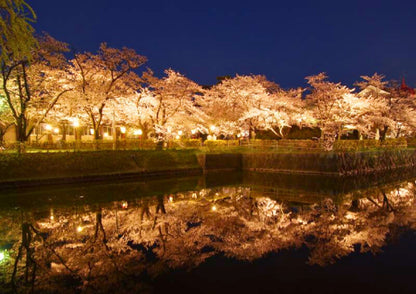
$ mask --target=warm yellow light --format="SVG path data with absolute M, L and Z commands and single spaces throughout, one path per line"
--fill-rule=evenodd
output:
M 194 129 L 192 129 L 191 132 L 191 134 L 194 134 L 192 135 L 196 134 L 196 130 Z
M 120 131 L 122 134 L 126 133 L 126 127 L 122 126 L 121 128 L 120 126 Z
M 183 132 L 182 130 L 179 130 L 178 133 L 179 136 L 182 136 Z
M 54 128 L 54 133 L 59 134 L 59 128 Z
M 52 130 L 52 126 L 48 124 L 45 125 L 45 130 L 50 131 Z
M 241 134 L 237 134 L 237 137 L 240 138 L 241 136 Z
M 127 209 L 128 207 L 128 203 L 129 202 L 125 201 L 121 203 L 123 204 L 121 205 L 123 209 Z
M 192 194 L 192 198 L 195 199 L 197 198 L 197 194 L 195 192 Z
M 208 135 L 207 138 L 207 140 L 212 140 L 212 136 L 210 135 Z
M 90 129 L 90 134 L 93 135 L 94 135 L 95 132 L 94 129 Z
M 216 211 L 217 209 L 217 208 L 214 204 L 211 208 L 212 211 Z
M 216 140 L 217 139 L 216 135 L 213 135 L 212 138 L 212 140 Z
M 73 122 L 73 126 L 75 127 L 79 127 L 79 123 L 78 119 L 74 119 Z
M 175 138 L 177 139 L 180 139 L 180 136 L 178 135 L 177 134 Z
M 108 132 L 106 132 L 102 135 L 105 137 L 108 137 L 109 136 Z
M 173 196 L 170 196 L 169 198 L 169 202 L 173 202 Z
M 77 228 L 77 232 L 79 232 L 79 233 L 83 231 L 83 227 L 82 226 L 78 226 Z
M 211 125 L 210 128 L 211 131 L 215 131 L 216 129 L 217 128 L 213 125 Z
M 52 214 L 50 217 L 51 222 L 52 221 L 54 220 L 54 216 Z

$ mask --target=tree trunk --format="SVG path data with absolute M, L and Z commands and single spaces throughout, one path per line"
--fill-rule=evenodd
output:
M 381 142 L 385 141 L 387 132 L 388 130 L 388 126 L 384 126 L 383 130 L 380 131 L 380 140 Z

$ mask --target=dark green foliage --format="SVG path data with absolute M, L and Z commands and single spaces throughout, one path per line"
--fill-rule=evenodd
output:
M 295 125 L 291 127 L 284 127 L 282 131 L 283 134 L 286 134 L 284 138 L 279 138 L 281 137 L 276 136 L 276 134 L 269 130 L 260 130 L 256 132 L 256 139 L 272 140 L 287 139 L 291 139 L 306 140 L 311 139 L 318 138 L 321 136 L 321 132 L 319 128 L 317 127 L 313 128 L 307 127 L 303 127 L 301 128 Z
M 256 139 L 267 140 L 275 140 L 279 138 L 272 132 L 273 131 L 268 130 L 260 130 L 256 132 Z
M 353 130 L 348 132 L 347 133 L 342 135 L 341 138 L 343 140 L 358 140 L 360 139 L 360 135 L 358 131 L 357 130 Z
M 299 128 L 298 126 L 292 126 L 289 131 L 287 136 L 285 137 L 288 139 L 298 139 L 305 140 L 309 139 L 320 138 L 321 134 L 321 130 L 317 127 L 314 128 L 306 127 Z

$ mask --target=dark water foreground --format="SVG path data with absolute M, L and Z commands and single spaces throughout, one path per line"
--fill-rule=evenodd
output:
M 401 173 L 382 177 L 364 178 L 339 178 L 250 173 L 235 173 L 175 179 L 161 179 L 157 181 L 121 182 L 80 186 L 54 187 L 34 190 L 26 189 L 1 192 L 0 199 L 0 293 L 242 293 L 416 293 L 416 185 L 414 175 Z

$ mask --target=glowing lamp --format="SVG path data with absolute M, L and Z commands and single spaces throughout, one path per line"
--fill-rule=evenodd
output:
M 78 233 L 81 233 L 83 231 L 83 227 L 82 226 L 78 226 L 77 229 L 76 229 Z
M 182 130 L 179 130 L 178 133 L 179 136 L 182 136 L 183 132 Z
M 139 136 L 143 134 L 142 130 L 140 129 L 136 130 L 132 133 L 135 135 L 139 135 Z
M 80 124 L 79 123 L 78 119 L 74 119 L 73 122 L 73 127 L 79 127 Z
M 196 130 L 192 129 L 191 132 L 192 135 L 196 134 Z
M 52 130 L 52 126 L 48 124 L 45 125 L 45 130 L 50 131 Z
M 122 126 L 121 128 L 120 126 L 120 132 L 123 134 L 127 133 L 126 132 L 126 127 Z
M 215 131 L 216 129 L 217 128 L 213 125 L 211 125 L 210 128 L 211 131 Z
M 169 202 L 173 202 L 173 196 L 170 196 L 169 198 Z
M 176 137 L 176 139 L 180 139 L 180 135 L 176 135 L 175 139 Z
M 211 208 L 212 211 L 216 211 L 217 209 L 217 208 L 214 204 Z
M 106 132 L 102 135 L 104 135 L 104 137 L 108 137 L 109 136 L 108 132 Z
M 94 129 L 90 129 L 90 135 L 94 135 L 95 132 Z
M 121 203 L 123 204 L 120 206 L 124 209 L 127 209 L 128 207 L 128 203 L 129 202 L 125 201 Z
M 54 133 L 59 134 L 59 128 L 54 128 Z

